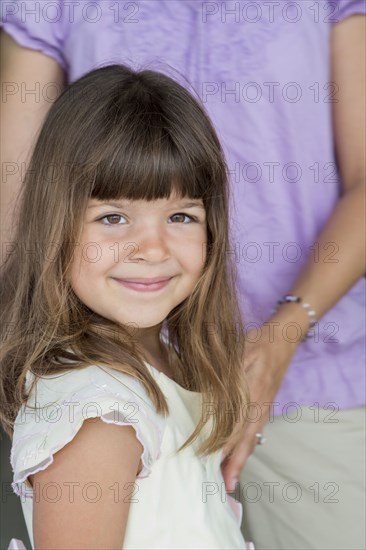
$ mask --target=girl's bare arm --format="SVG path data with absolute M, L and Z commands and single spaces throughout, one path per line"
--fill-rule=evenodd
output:
M 9 250 L 13 235 L 12 224 L 14 217 L 15 200 L 18 194 L 31 151 L 34 145 L 37 133 L 45 117 L 53 102 L 64 88 L 64 72 L 60 66 L 55 60 L 41 52 L 19 46 L 3 29 L 0 33 L 1 70 L 0 74 L 2 95 L 1 108 L 1 147 L 0 151 L 1 161 L 1 250 L 0 263 L 5 259 L 6 250 Z
M 54 455 L 54 462 L 44 470 L 31 476 L 34 494 L 33 505 L 33 521 L 34 543 L 36 550 L 82 549 L 87 550 L 122 550 L 130 504 L 139 497 L 135 481 L 143 448 L 138 440 L 132 427 L 106 424 L 99 417 L 86 420 L 72 441 L 67 444 Z

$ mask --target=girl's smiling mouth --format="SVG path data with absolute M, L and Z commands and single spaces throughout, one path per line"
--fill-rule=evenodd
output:
M 148 278 L 120 279 L 114 278 L 115 281 L 127 288 L 141 292 L 146 292 L 157 291 L 162 289 L 167 286 L 169 282 L 173 277 L 156 277 L 154 278 Z

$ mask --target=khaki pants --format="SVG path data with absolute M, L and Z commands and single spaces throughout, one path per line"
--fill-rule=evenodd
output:
M 365 549 L 365 408 L 337 411 L 335 406 L 327 410 L 293 405 L 284 410 L 282 415 L 274 417 L 265 427 L 264 436 L 268 439 L 264 445 L 258 446 L 241 473 L 240 481 L 235 496 L 243 503 L 243 533 L 246 539 L 254 542 L 256 550 L 280 549 L 285 550 L 322 550 L 342 550 Z

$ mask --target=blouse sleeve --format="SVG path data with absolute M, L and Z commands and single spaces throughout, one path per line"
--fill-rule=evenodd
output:
M 366 4 L 365 0 L 328 0 L 329 8 L 329 15 L 332 10 L 332 16 L 330 20 L 334 23 L 339 22 L 348 17 L 355 14 L 366 14 Z
M 8 34 L 21 46 L 42 52 L 56 60 L 66 72 L 67 70 L 67 64 L 63 54 L 64 32 L 66 22 L 65 17 L 65 9 L 64 0 L 54 0 L 51 2 L 45 2 L 33 0 L 2 0 L 1 5 L 1 27 Z
M 165 424 L 165 417 L 157 413 L 154 406 L 145 389 L 140 382 L 129 376 L 110 368 L 92 366 L 81 369 L 68 371 L 59 375 L 51 375 L 39 379 L 26 404 L 21 407 L 15 421 L 10 461 L 13 471 L 12 489 L 18 496 L 31 497 L 31 487 L 26 485 L 28 476 L 45 469 L 53 462 L 53 455 L 73 439 L 86 418 L 100 417 L 105 423 L 132 426 L 135 430 L 137 438 L 144 448 L 141 458 L 143 468 L 137 478 L 144 478 L 150 474 L 152 464 L 160 455 L 160 450 Z

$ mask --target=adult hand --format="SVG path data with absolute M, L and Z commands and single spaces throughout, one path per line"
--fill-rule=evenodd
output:
M 250 403 L 242 410 L 247 422 L 244 430 L 234 435 L 224 448 L 224 459 L 221 466 L 227 492 L 234 491 L 241 471 L 250 455 L 257 445 L 256 433 L 262 433 L 271 413 L 271 407 L 287 369 L 300 341 L 291 342 L 287 341 L 292 338 L 292 334 L 284 338 L 281 324 L 272 330 L 273 334 L 270 339 L 270 327 L 269 323 L 262 326 L 259 339 L 257 329 L 247 332 L 246 350 L 243 362 L 243 370 L 248 382 L 250 394 Z M 273 317 L 270 322 L 275 322 Z

